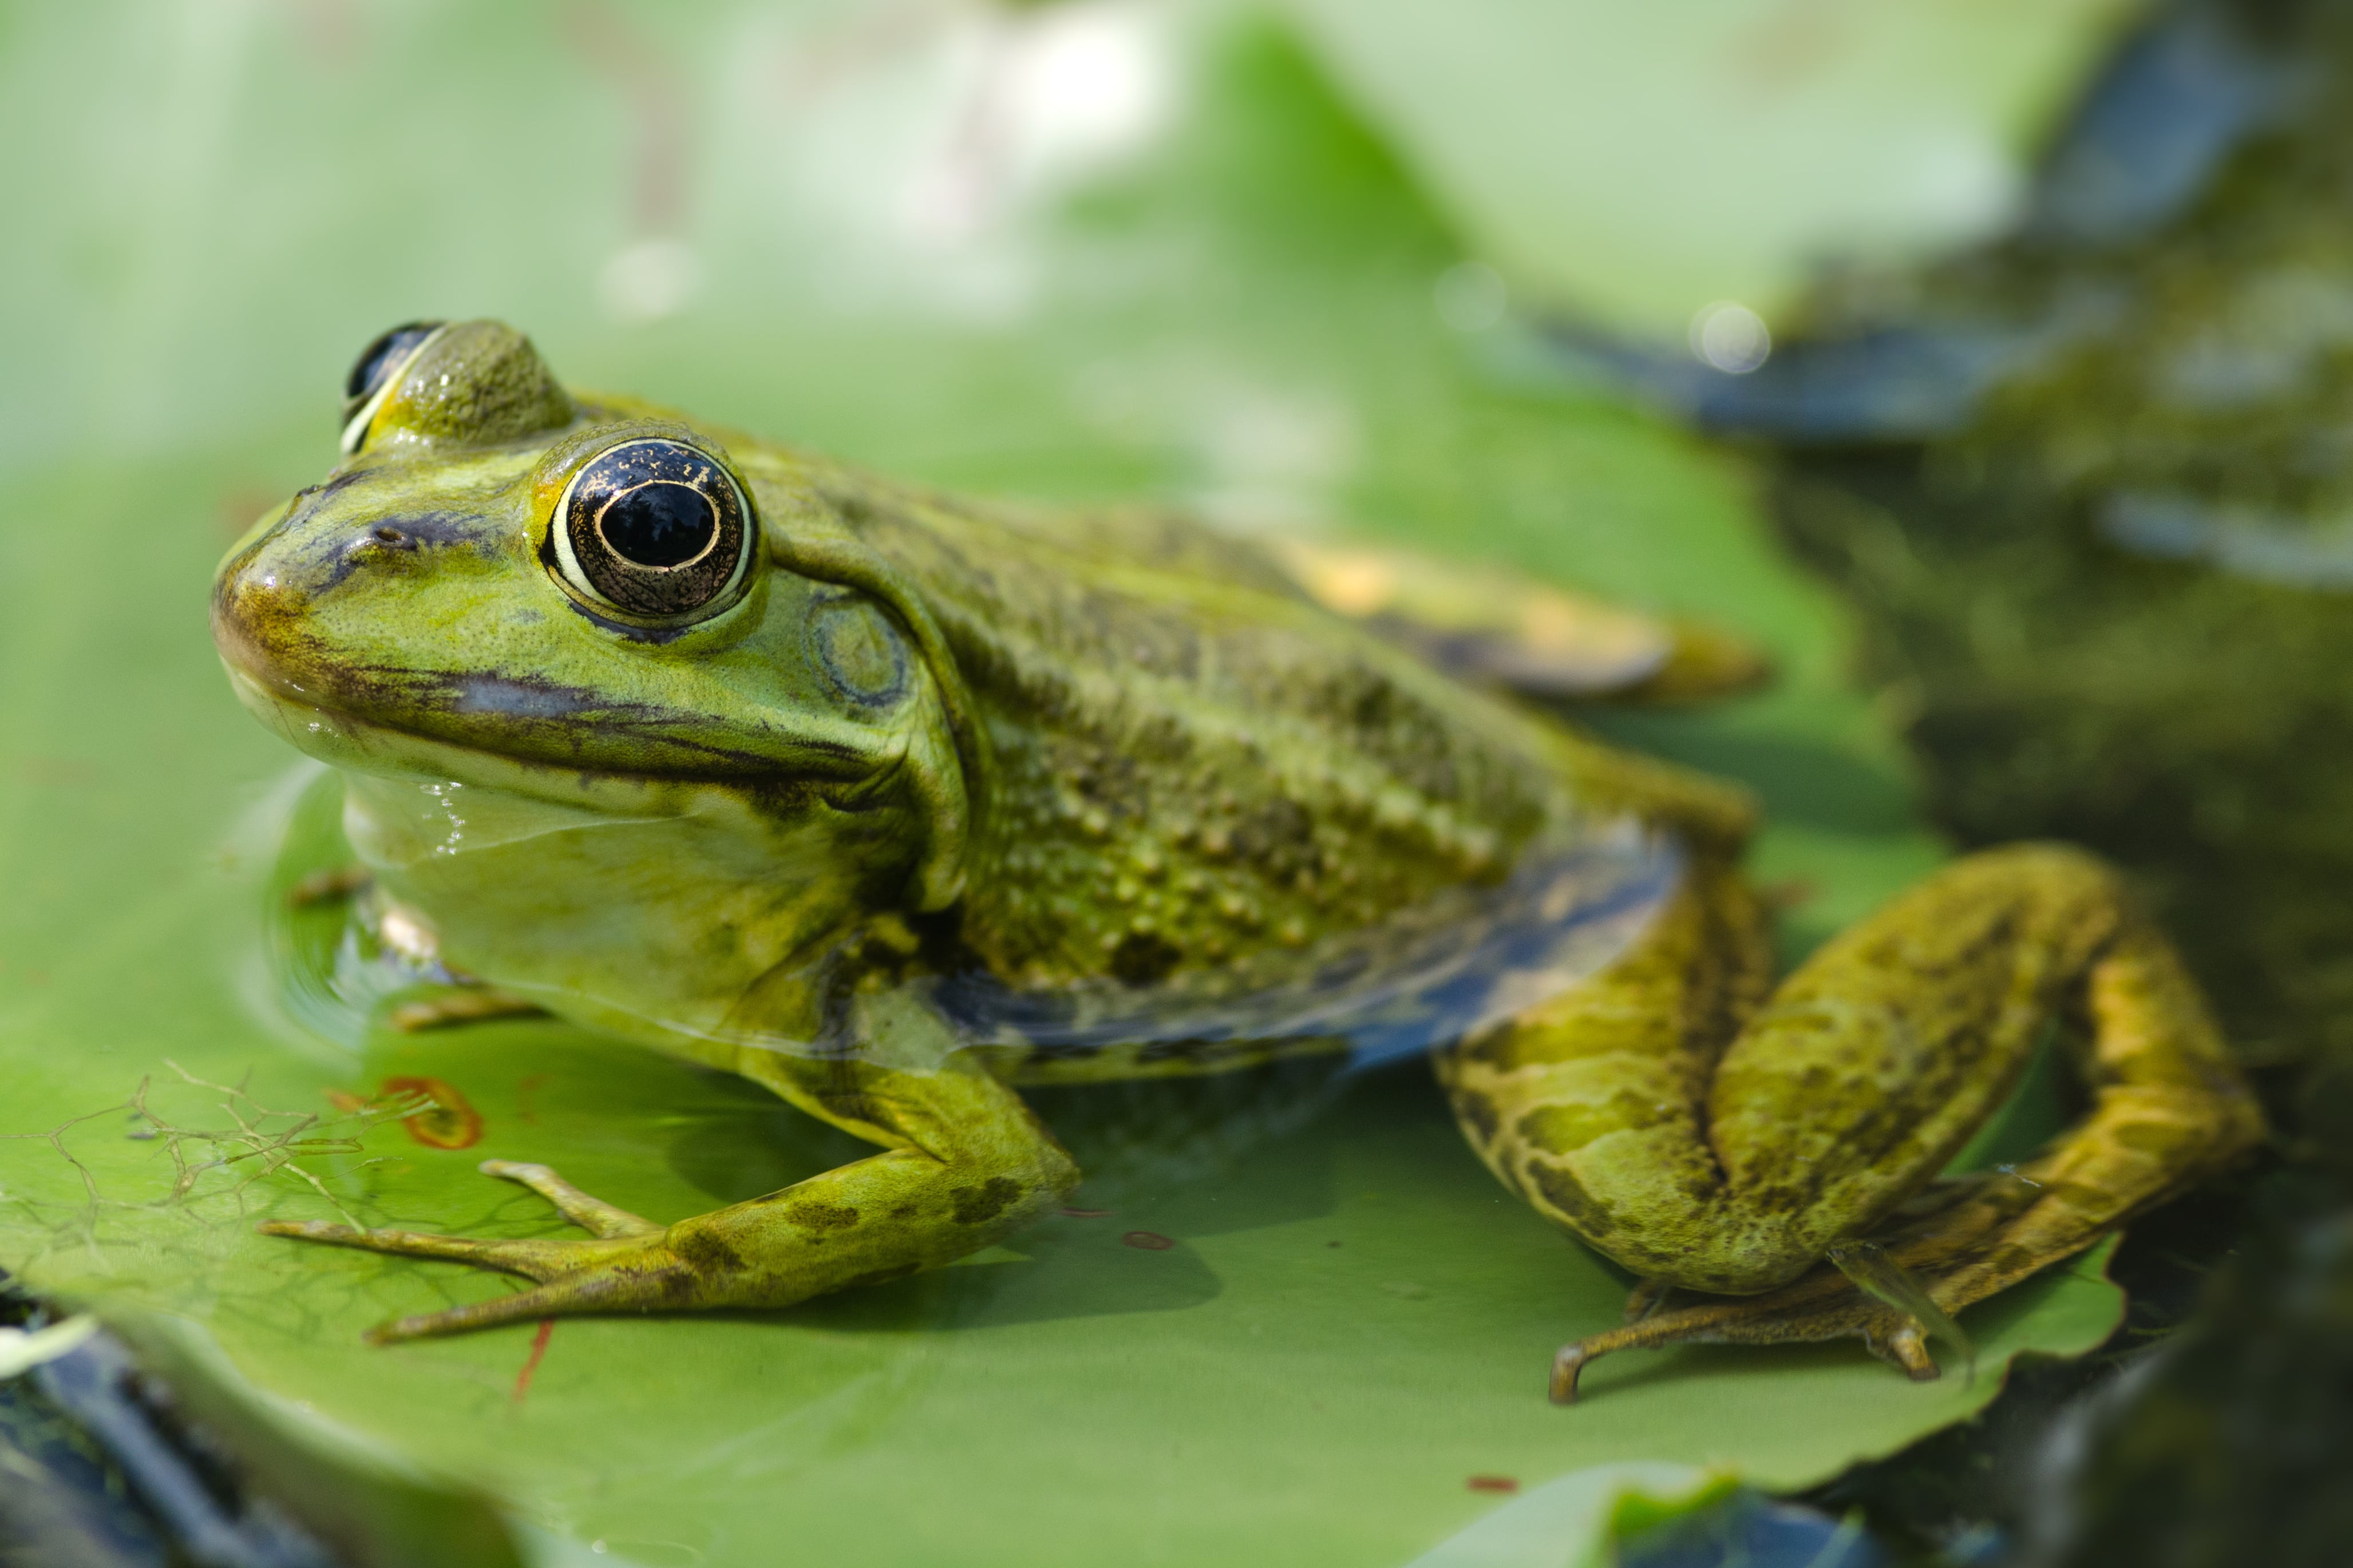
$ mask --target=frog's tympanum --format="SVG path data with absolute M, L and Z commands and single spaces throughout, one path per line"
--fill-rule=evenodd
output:
M 772 1308 L 949 1263 L 1052 1211 L 1081 1174 L 1018 1086 L 1229 1069 L 1293 1051 L 1429 1049 L 1465 1136 L 1507 1189 L 1639 1279 L 1631 1321 L 1567 1346 L 1553 1370 L 1559 1400 L 1599 1352 L 1683 1341 L 1785 1342 L 1854 1335 L 1917 1378 L 1936 1375 L 1924 1336 L 1953 1311 L 2085 1247 L 2258 1140 L 2260 1115 L 2177 956 L 2095 859 L 2050 845 L 1975 854 L 1931 877 L 1775 980 L 1764 910 L 1737 868 L 1753 812 L 1739 791 L 1599 745 L 1510 689 L 1675 685 L 1706 641 L 1535 593 L 1513 638 L 1417 616 L 1436 579 L 1379 554 L 1268 553 L 1157 512 L 1060 513 L 977 503 L 875 477 L 628 399 L 569 395 L 515 331 L 480 321 L 406 327 L 373 344 L 352 375 L 342 466 L 263 520 L 219 570 L 212 623 L 233 682 L 263 721 L 344 775 L 347 837 L 374 877 L 381 926 L 480 987 L 453 1017 L 528 1005 L 751 1079 L 879 1152 L 771 1194 L 666 1225 L 617 1210 L 534 1163 L 482 1167 L 543 1194 L 585 1237 L 499 1240 L 275 1222 L 271 1234 L 512 1271 L 533 1289 L 382 1326 L 390 1341 L 570 1314 Z M 1940 1173 L 2007 1096 L 2051 1026 L 2079 1041 L 2091 1109 L 2031 1163 L 1972 1177 Z

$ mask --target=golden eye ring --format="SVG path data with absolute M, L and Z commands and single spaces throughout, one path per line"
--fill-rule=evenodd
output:
M 754 533 L 748 502 L 725 466 L 696 446 L 661 437 L 620 441 L 598 454 L 575 472 L 557 503 L 548 533 L 550 565 L 565 586 L 594 606 L 644 619 L 666 621 L 702 617 L 730 605 L 748 574 Z

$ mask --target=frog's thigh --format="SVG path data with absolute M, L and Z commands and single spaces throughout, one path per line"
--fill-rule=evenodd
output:
M 1704 858 L 1635 948 L 1603 973 L 1494 1029 L 1437 1051 L 1434 1062 L 1466 1137 L 1503 1183 L 1546 1215 L 1648 1276 L 1662 1274 L 1643 1255 L 1668 1248 L 1698 1220 L 1698 1201 L 1720 1184 L 1703 1129 L 1704 1097 L 1720 1055 L 1772 985 L 1772 966 L 1765 917 L 1757 899 L 1725 864 Z M 1592 1183 L 1568 1161 L 1587 1152 L 1611 1162 L 1614 1180 Z
M 1468 1129 L 1493 1166 L 1538 1208 L 1639 1273 L 1715 1292 L 1759 1292 L 1795 1279 L 1833 1246 L 1869 1234 L 1937 1171 L 2006 1095 L 2052 1015 L 2072 1007 L 2089 1016 L 2098 1101 L 2094 1114 L 2023 1175 L 2044 1184 L 2022 1213 L 2016 1194 L 1964 1206 L 1938 1222 L 1948 1268 L 1933 1290 L 1941 1302 L 1965 1286 L 1971 1300 L 2093 1240 L 2132 1209 L 2179 1186 L 2260 1135 L 2260 1120 L 2191 984 L 2164 941 L 2129 910 L 2109 870 L 2087 856 L 2058 847 L 2025 847 L 1973 857 L 1950 867 L 1824 947 L 1733 1034 L 1710 1079 L 1705 1031 L 1663 1026 L 1658 1017 L 1692 1018 L 1691 987 L 1604 975 L 1599 1007 L 1654 1016 L 1593 1018 L 1597 1005 L 1572 997 L 1458 1049 L 1443 1066 Z M 1704 949 L 1699 908 L 1726 896 L 1696 880 L 1693 894 L 1620 968 L 1644 975 Z M 1974 1261 L 1955 1260 L 1951 1237 L 1967 1234 L 1978 1248 Z M 1668 1331 L 1672 1312 L 1641 1325 L 1645 1343 Z

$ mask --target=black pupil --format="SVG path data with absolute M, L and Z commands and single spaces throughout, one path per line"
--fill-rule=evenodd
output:
M 373 395 L 391 366 L 398 362 L 435 330 L 436 323 L 412 321 L 386 331 L 365 349 L 353 365 L 346 384 L 346 397 L 356 402 Z
M 603 513 L 599 525 L 606 541 L 617 553 L 635 563 L 649 567 L 674 567 L 695 558 L 708 548 L 717 531 L 717 520 L 710 504 L 698 490 L 674 483 L 656 482 L 643 485 L 617 498 Z

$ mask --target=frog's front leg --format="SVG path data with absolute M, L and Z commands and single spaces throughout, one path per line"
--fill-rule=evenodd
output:
M 862 1049 L 856 1055 L 816 1055 L 746 1047 L 738 1068 L 802 1109 L 881 1145 L 883 1152 L 761 1197 L 663 1226 L 589 1197 L 544 1166 L 487 1161 L 483 1172 L 530 1185 L 592 1238 L 491 1239 L 281 1221 L 261 1225 L 264 1233 L 394 1254 L 464 1262 L 526 1277 L 534 1288 L 448 1310 L 401 1318 L 369 1332 L 381 1343 L 565 1314 L 778 1308 L 848 1286 L 875 1283 L 950 1262 L 1000 1238 L 1051 1208 L 1079 1180 L 1071 1159 L 1014 1093 L 969 1056 L 954 1053 L 938 1020 L 911 999 L 883 999 L 860 1006 Z
M 1501 1178 L 1543 1213 L 1646 1279 L 1730 1298 L 1662 1311 L 1567 1346 L 1555 1365 L 1555 1398 L 1573 1398 L 1579 1368 L 1607 1351 L 1688 1341 L 1770 1342 L 1857 1335 L 1916 1377 L 1936 1375 L 1916 1317 L 1866 1296 L 1824 1260 L 1866 1241 L 1918 1281 L 1937 1310 L 1955 1311 L 2075 1252 L 2242 1152 L 2263 1135 L 2262 1117 L 2179 959 L 2094 858 L 2062 847 L 2027 847 L 1975 856 L 1946 869 L 1827 945 L 1760 1005 L 1767 976 L 1757 907 L 1727 869 L 1704 864 L 1643 944 L 1594 983 L 1440 1057 L 1464 1131 Z M 2052 1019 L 2083 1024 L 2096 1102 L 2085 1119 L 2016 1173 L 1957 1188 L 1923 1213 L 1903 1213 L 2007 1094 Z

